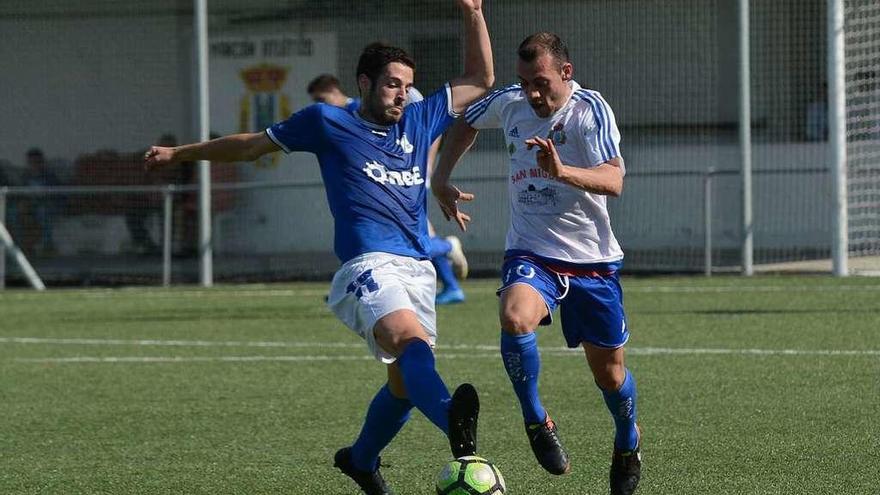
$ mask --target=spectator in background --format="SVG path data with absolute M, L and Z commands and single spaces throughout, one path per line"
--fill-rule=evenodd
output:
M 174 237 L 180 241 L 180 246 L 174 255 L 184 257 L 194 257 L 199 255 L 199 224 L 200 194 L 198 190 L 182 193 L 179 201 L 175 201 L 174 223 L 175 229 Z M 212 162 L 209 168 L 211 185 L 234 183 L 239 180 L 238 167 L 234 164 L 228 164 L 217 162 Z M 225 190 L 211 190 L 211 207 L 212 217 L 227 211 L 233 207 L 235 200 L 235 191 Z M 195 162 L 191 162 L 182 168 L 179 181 L 183 186 L 197 186 L 199 182 L 198 166 Z M 218 133 L 212 132 L 208 135 L 211 140 L 221 137 Z
M 195 257 L 198 253 L 199 226 L 198 221 L 199 191 L 187 191 L 175 197 L 173 216 L 174 227 L 173 232 L 173 238 L 179 241 L 174 251 L 174 255 L 182 257 Z M 171 181 L 184 186 L 198 185 L 198 168 L 196 162 L 182 162 L 178 168 L 179 176 Z M 167 134 L 160 137 L 160 142 L 174 143 L 167 146 L 177 146 L 177 138 L 171 134 Z M 214 139 L 218 135 L 212 135 L 209 139 Z
M 38 243 L 35 247 L 37 254 L 50 255 L 55 252 L 55 248 L 53 236 L 53 222 L 56 212 L 57 199 L 49 195 L 32 196 L 29 207 L 30 216 L 39 229 L 39 236 Z M 30 148 L 26 154 L 26 160 L 27 166 L 24 179 L 24 185 L 35 187 L 51 187 L 59 185 L 58 177 L 49 169 L 43 150 L 37 148 Z
M 819 93 L 816 98 L 807 105 L 805 137 L 807 141 L 827 141 L 829 125 L 828 120 L 828 86 L 826 82 L 822 82 L 819 89 Z
M 125 219 L 131 240 L 133 251 L 138 254 L 151 256 L 161 254 L 161 247 L 153 240 L 147 227 L 150 216 L 155 213 L 158 205 L 150 199 L 150 195 L 136 195 L 136 199 L 127 202 L 125 211 Z M 129 178 L 123 178 L 122 181 L 134 180 L 135 185 L 147 185 L 155 180 L 163 184 L 180 182 L 184 181 L 171 176 L 161 176 L 149 177 L 141 174 L 141 168 L 133 162 L 130 164 L 124 161 L 119 163 L 120 166 L 138 166 L 138 174 Z M 157 146 L 177 146 L 177 138 L 172 134 L 164 134 L 158 139 Z M 174 173 L 185 176 L 192 173 L 191 164 L 186 164 Z
M 430 256 L 437 275 L 443 285 L 443 290 L 436 294 L 435 303 L 441 305 L 461 303 L 465 301 L 465 295 L 458 282 L 458 278 L 465 279 L 468 274 L 468 264 L 459 239 L 455 236 L 440 237 L 436 233 L 432 224 L 428 220 L 428 226 L 431 244 Z M 324 103 L 343 108 L 351 112 L 356 111 L 360 104 L 360 99 L 348 97 L 341 89 L 339 80 L 331 74 L 322 74 L 311 81 L 306 88 L 311 99 L 316 103 Z M 430 177 L 442 138 L 438 137 L 431 146 L 427 159 L 428 180 L 427 185 L 430 189 Z M 424 97 L 416 88 L 410 87 L 407 92 L 407 104 L 423 101 Z

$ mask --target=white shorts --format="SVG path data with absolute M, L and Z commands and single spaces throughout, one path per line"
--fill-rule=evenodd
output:
M 373 329 L 379 319 L 397 310 L 410 310 L 414 312 L 429 337 L 429 344 L 434 347 L 436 340 L 436 315 L 435 311 L 436 273 L 429 259 L 421 261 L 412 258 L 384 253 L 365 253 L 346 262 L 334 275 L 327 304 L 336 316 L 347 326 L 365 340 L 370 351 L 376 358 L 386 364 L 394 362 L 395 358 L 379 347 L 375 340 Z

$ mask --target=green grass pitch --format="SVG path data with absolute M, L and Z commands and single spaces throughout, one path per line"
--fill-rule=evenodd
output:
M 360 340 L 338 322 L 322 304 L 327 283 L 195 289 L 56 290 L 41 294 L 27 291 L 0 291 L 0 494 L 355 494 L 354 484 L 332 467 L 332 454 L 357 436 L 367 403 L 384 379 L 384 368 L 369 358 Z M 880 279 L 806 277 L 623 278 L 631 336 L 627 360 L 638 382 L 640 422 L 643 428 L 643 482 L 638 494 L 880 494 Z M 467 304 L 439 308 L 438 368 L 450 388 L 465 380 L 474 383 L 482 395 L 479 454 L 492 460 L 504 474 L 511 494 L 606 494 L 613 425 L 579 351 L 566 351 L 557 325 L 539 331 L 543 355 L 541 394 L 572 457 L 573 473 L 556 478 L 541 471 L 528 448 L 517 403 L 497 353 L 498 332 L 495 281 L 467 282 Z M 399 495 L 432 494 L 434 477 L 449 457 L 446 439 L 418 412 L 383 455 L 384 475 Z

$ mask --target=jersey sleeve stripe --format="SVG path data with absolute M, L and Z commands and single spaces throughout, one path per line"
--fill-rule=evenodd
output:
M 290 149 L 281 142 L 273 133 L 272 129 L 268 127 L 265 131 L 269 138 L 283 150 L 287 154 L 291 153 Z
M 611 134 L 612 128 L 611 118 L 608 116 L 612 114 L 610 107 L 599 92 L 591 92 L 594 97 L 602 109 L 607 125 L 606 129 L 607 143 L 609 147 L 610 158 L 608 159 L 621 156 L 618 144 L 616 143 Z
M 446 92 L 447 102 L 447 111 L 450 116 L 457 119 L 460 115 L 454 111 L 453 100 L 451 85 L 447 82 L 444 86 Z
M 611 135 L 610 129 L 611 125 L 607 110 L 607 104 L 597 93 L 584 90 L 580 90 L 577 95 L 581 100 L 587 101 L 590 105 L 594 115 L 598 129 L 599 142 L 601 146 L 602 158 L 606 161 L 620 155 L 619 150 Z
M 600 154 L 603 161 L 607 161 L 611 158 L 608 155 L 608 148 L 605 142 L 603 135 L 606 125 L 604 116 L 600 114 L 600 110 L 597 106 L 595 100 L 592 99 L 586 90 L 578 90 L 575 96 L 579 101 L 584 101 L 588 103 L 593 113 L 594 119 L 598 128 L 598 132 L 600 145 Z
M 519 84 L 511 86 L 494 91 L 481 100 L 469 107 L 465 114 L 465 118 L 468 124 L 472 124 L 486 112 L 492 102 L 501 95 L 509 92 L 521 89 Z

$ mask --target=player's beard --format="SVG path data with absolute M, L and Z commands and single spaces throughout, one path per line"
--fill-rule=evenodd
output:
M 395 105 L 386 105 L 376 96 L 375 91 L 371 90 L 368 95 L 368 100 L 366 103 L 367 117 L 376 123 L 383 125 L 392 125 L 398 123 L 403 114 L 403 108 Z
M 543 100 L 539 102 L 532 101 L 528 101 L 533 110 L 539 117 L 544 118 L 549 117 L 553 113 L 552 109 L 546 101 Z

